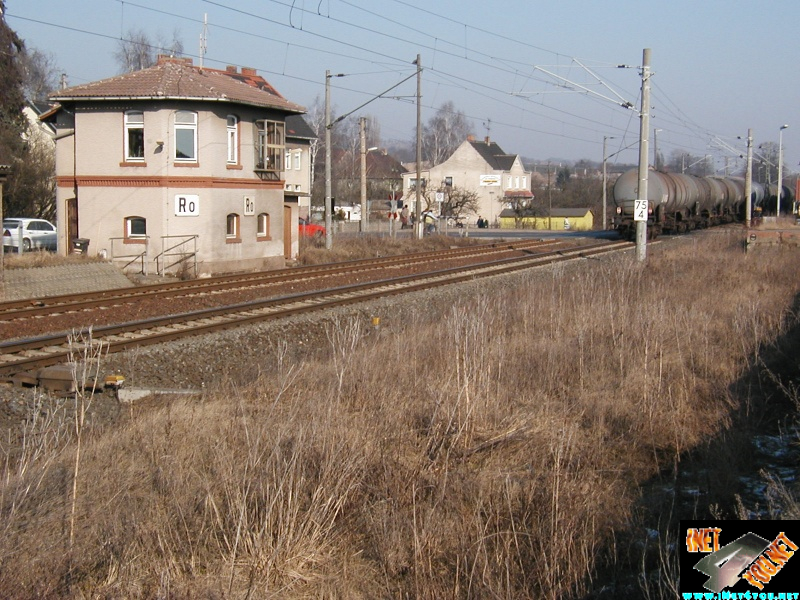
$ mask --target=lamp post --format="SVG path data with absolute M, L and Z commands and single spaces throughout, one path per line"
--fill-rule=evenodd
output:
M 779 146 L 778 161 L 777 180 L 776 184 L 777 188 L 776 195 L 776 218 L 780 218 L 780 209 L 782 190 L 782 134 L 784 129 L 788 128 L 788 124 L 783 124 L 779 130 Z
M 366 148 L 366 117 L 361 117 L 359 121 L 360 125 L 360 169 L 361 173 L 360 190 L 360 204 L 361 212 L 360 231 L 362 234 L 367 232 L 369 228 L 368 201 L 367 196 L 366 157 L 369 152 L 379 149 L 376 147 Z
M 602 229 L 604 232 L 607 228 L 607 170 L 606 163 L 607 165 L 606 144 L 608 139 L 616 139 L 615 137 L 605 136 L 603 138 L 603 151 L 602 174 Z

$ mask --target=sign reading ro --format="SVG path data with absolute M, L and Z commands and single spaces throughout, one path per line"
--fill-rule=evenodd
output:
M 175 195 L 175 216 L 199 216 L 199 195 Z
M 634 209 L 634 221 L 647 221 L 648 211 L 648 200 L 635 200 Z

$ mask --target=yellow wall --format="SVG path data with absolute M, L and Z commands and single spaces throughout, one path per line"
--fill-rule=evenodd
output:
M 549 220 L 547 216 L 541 217 L 525 217 L 518 219 L 511 217 L 500 217 L 500 229 L 519 229 L 542 230 L 565 231 L 565 217 L 553 217 Z M 568 217 L 570 231 L 587 231 L 592 229 L 593 225 L 593 216 L 591 212 L 587 212 L 585 216 L 581 217 Z

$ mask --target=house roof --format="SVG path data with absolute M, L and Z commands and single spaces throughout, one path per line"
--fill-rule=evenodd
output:
M 511 155 L 507 154 L 500 148 L 498 144 L 487 139 L 488 140 L 482 141 L 467 140 L 470 144 L 490 166 L 494 170 L 499 170 L 506 171 L 510 170 L 513 165 L 517 155 Z
M 311 127 L 301 115 L 288 115 L 285 120 L 285 130 L 287 138 L 310 140 L 316 139 L 316 135 Z
M 242 69 L 241 74 L 234 66 L 222 71 L 193 65 L 191 59 L 161 57 L 155 66 L 110 78 L 57 91 L 50 95 L 50 100 L 58 102 L 93 101 L 129 99 L 136 100 L 193 100 L 223 102 L 276 109 L 294 113 L 305 113 L 304 107 L 287 100 L 252 69 Z
M 366 155 L 367 167 L 367 177 L 373 179 L 400 179 L 406 171 L 405 167 L 396 159 L 384 151 L 378 152 L 371 152 Z

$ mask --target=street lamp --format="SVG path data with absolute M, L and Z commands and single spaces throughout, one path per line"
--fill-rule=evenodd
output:
M 604 232 L 607 228 L 607 170 L 606 166 L 607 162 L 606 147 L 607 140 L 612 139 L 612 140 L 617 138 L 609 136 L 603 136 L 603 151 L 602 174 L 602 229 Z
M 367 191 L 366 162 L 366 155 L 371 151 L 377 150 L 377 147 L 366 148 L 366 118 L 361 116 L 360 123 L 360 142 L 361 146 L 360 159 L 361 180 L 360 199 L 361 214 L 360 227 L 361 234 L 368 232 L 369 222 Z
M 778 163 L 777 182 L 776 203 L 777 201 L 776 210 L 776 217 L 780 218 L 780 208 L 782 189 L 782 134 L 784 129 L 788 128 L 788 124 L 783 124 L 779 130 L 779 144 Z
M 602 221 L 603 225 L 603 230 L 605 230 L 607 225 L 606 210 L 607 186 L 607 160 L 638 144 L 638 141 L 632 143 L 609 155 L 606 155 L 606 140 L 611 139 L 617 139 L 613 137 L 604 136 L 603 155 L 603 217 Z

